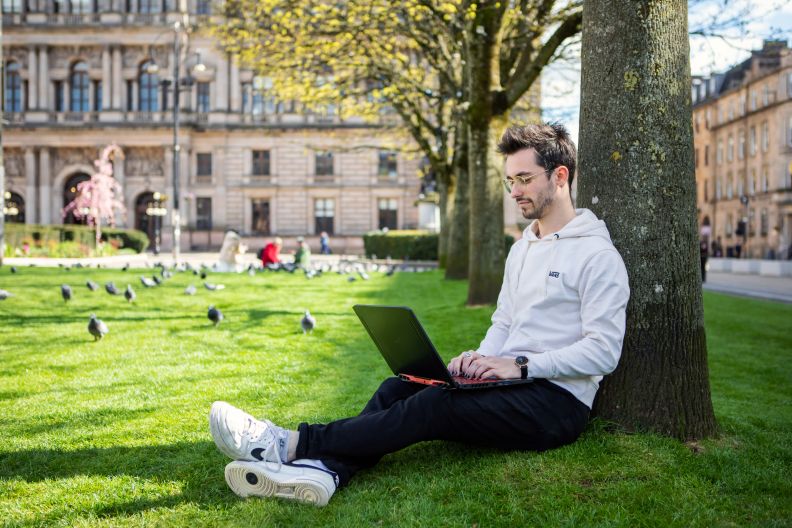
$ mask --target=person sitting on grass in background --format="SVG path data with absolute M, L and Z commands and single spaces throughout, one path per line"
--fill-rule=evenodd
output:
M 505 186 L 526 219 L 533 220 L 508 254 L 502 286 L 490 327 L 476 351 L 465 351 L 448 363 L 449 372 L 475 378 L 533 378 L 534 382 L 474 390 L 454 390 L 404 381 L 397 377 L 385 379 L 358 416 L 320 424 L 300 423 L 296 429 L 281 428 L 267 420 L 259 420 L 225 402 L 214 402 L 210 412 L 210 432 L 219 450 L 234 460 L 225 469 L 226 484 L 239 496 L 279 497 L 322 506 L 361 469 L 372 467 L 383 456 L 422 441 L 444 440 L 502 449 L 544 451 L 574 442 L 585 428 L 601 378 L 615 369 L 621 354 L 629 295 L 628 277 L 622 258 L 611 242 L 605 223 L 587 209 L 574 209 L 570 193 L 576 165 L 576 148 L 561 125 L 529 125 L 508 128 L 497 147 L 505 157 Z
M 280 264 L 280 251 L 282 247 L 282 240 L 280 237 L 276 237 L 273 241 L 267 244 L 263 249 L 261 253 L 262 266 L 266 266 L 270 264 Z
M 305 241 L 303 237 L 298 237 L 297 240 L 298 247 L 295 253 L 294 262 L 296 265 L 304 269 L 308 269 L 310 265 L 310 259 L 311 253 L 310 248 Z

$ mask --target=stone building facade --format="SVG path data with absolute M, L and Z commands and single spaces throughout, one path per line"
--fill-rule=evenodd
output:
M 77 183 L 87 178 L 103 147 L 114 141 L 124 150 L 125 160 L 116 162 L 114 175 L 123 186 L 126 214 L 117 220 L 120 225 L 145 230 L 153 240 L 159 232 L 163 249 L 170 248 L 170 214 L 159 216 L 155 212 L 172 209 L 174 157 L 172 75 L 176 34 L 182 47 L 180 78 L 189 82 L 180 93 L 179 186 L 183 250 L 218 246 L 226 229 L 238 230 L 252 248 L 262 246 L 265 238 L 280 235 L 290 244 L 299 235 L 314 243 L 321 231 L 329 231 L 336 249 L 354 251 L 362 247 L 361 234 L 379 228 L 417 228 L 419 218 L 416 200 L 422 187 L 420 158 L 400 150 L 406 141 L 404 133 L 354 119 L 341 120 L 331 107 L 319 113 L 304 111 L 297 103 L 276 101 L 265 79 L 242 68 L 203 31 L 176 33 L 173 24 L 187 20 L 200 26 L 210 21 L 212 2 L 198 0 L 154 0 L 3 0 L 4 104 L 5 129 L 3 139 L 6 173 L 7 203 L 14 204 L 6 220 L 48 224 L 75 221 L 74 217 L 62 217 L 61 209 L 73 198 Z
M 692 93 L 699 220 L 701 225 L 710 224 L 710 242 L 718 240 L 723 247 L 723 256 L 739 256 L 755 258 L 787 258 L 792 232 L 792 51 L 784 41 L 767 41 L 761 50 L 754 51 L 749 59 L 724 73 L 705 78 L 694 78 Z

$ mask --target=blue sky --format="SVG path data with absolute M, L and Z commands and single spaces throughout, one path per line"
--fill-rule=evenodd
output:
M 704 75 L 725 70 L 749 57 L 751 50 L 761 48 L 763 39 L 770 38 L 786 39 L 792 46 L 792 2 L 777 0 L 690 0 L 689 25 L 691 29 L 710 28 L 713 24 L 723 26 L 715 29 L 719 36 L 704 36 L 692 35 L 690 39 L 691 59 L 691 72 L 695 75 Z M 569 61 L 555 63 L 544 70 L 542 84 L 542 95 L 543 116 L 545 120 L 559 121 L 567 126 L 576 142 L 578 130 L 580 72 L 579 53 L 574 53 Z

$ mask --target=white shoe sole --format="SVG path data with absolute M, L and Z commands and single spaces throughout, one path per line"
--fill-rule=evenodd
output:
M 301 471 L 297 474 L 290 473 L 290 466 L 283 465 L 280 471 L 266 469 L 261 462 L 233 461 L 225 467 L 225 478 L 228 485 L 234 493 L 243 498 L 252 496 L 263 497 L 273 497 L 295 501 L 316 506 L 323 506 L 327 504 L 336 487 L 332 476 L 318 470 L 315 477 L 303 475 Z

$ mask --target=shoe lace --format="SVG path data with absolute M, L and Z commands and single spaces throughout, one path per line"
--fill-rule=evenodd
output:
M 263 456 L 263 464 L 275 464 L 274 470 L 279 472 L 283 464 L 278 450 L 276 434 L 273 434 L 271 421 L 261 421 L 247 417 L 247 425 L 243 430 L 241 434 L 251 442 L 259 442 L 265 445 Z

